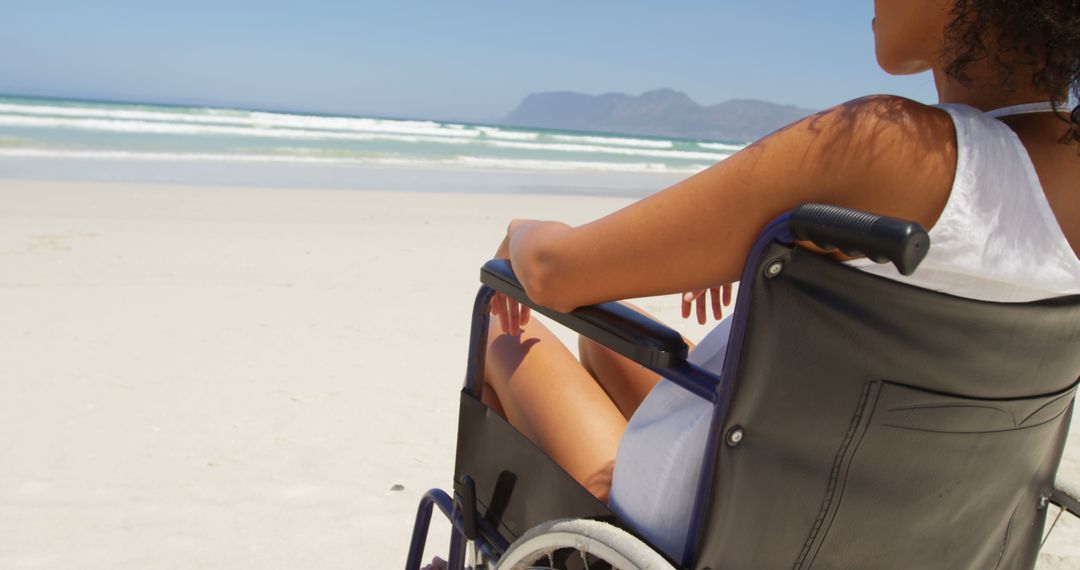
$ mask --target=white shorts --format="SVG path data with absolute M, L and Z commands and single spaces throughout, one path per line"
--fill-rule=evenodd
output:
M 608 506 L 642 535 L 674 560 L 680 560 L 687 536 L 713 408 L 712 404 L 667 380 L 661 380 L 647 396 L 631 418 L 619 445 Z M 688 361 L 718 374 L 722 369 L 732 321 L 729 317 L 720 322 L 689 355 Z

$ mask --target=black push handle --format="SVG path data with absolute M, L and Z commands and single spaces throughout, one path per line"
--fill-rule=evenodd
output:
M 481 268 L 481 283 L 512 298 L 536 311 L 642 365 L 654 368 L 668 368 L 673 367 L 685 360 L 689 349 L 679 333 L 633 310 L 618 303 L 611 302 L 581 307 L 569 313 L 562 313 L 535 303 L 528 297 L 507 260 L 490 260 Z
M 798 240 L 808 240 L 825 249 L 837 248 L 845 254 L 853 256 L 864 256 L 878 263 L 892 262 L 902 275 L 911 275 L 929 252 L 930 240 L 925 229 L 917 223 L 830 205 L 816 204 L 804 204 L 792 211 L 789 224 L 792 235 Z

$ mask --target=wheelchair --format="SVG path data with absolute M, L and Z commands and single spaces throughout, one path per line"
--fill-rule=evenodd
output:
M 1031 568 L 1035 564 L 1050 505 L 1080 517 L 1078 489 L 1054 480 L 1064 447 L 1080 370 L 1080 295 L 1023 303 L 984 302 L 927 290 L 857 270 L 793 244 L 798 240 L 892 264 L 904 275 L 913 273 L 931 246 L 926 232 L 917 224 L 831 206 L 807 204 L 776 219 L 758 237 L 744 266 L 723 371 L 717 375 L 686 362 L 687 348 L 678 333 L 614 302 L 585 307 L 563 314 L 530 302 L 506 261 L 489 261 L 481 270 L 481 288 L 474 305 L 465 385 L 462 391 L 452 495 L 436 488 L 423 495 L 417 514 L 405 570 L 418 570 L 434 506 L 451 520 L 449 569 L 479 568 L 753 569 L 788 568 Z M 490 301 L 498 291 L 660 374 L 715 406 L 685 550 L 670 557 L 656 550 L 514 428 L 480 402 Z

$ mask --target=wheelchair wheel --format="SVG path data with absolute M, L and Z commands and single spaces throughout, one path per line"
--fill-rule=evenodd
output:
M 582 519 L 550 521 L 533 528 L 512 544 L 500 560 L 497 569 L 503 570 L 675 570 L 664 557 L 637 538 L 614 526 L 598 521 Z

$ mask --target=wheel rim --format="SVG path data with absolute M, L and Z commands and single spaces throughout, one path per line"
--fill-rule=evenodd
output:
M 533 538 L 528 543 L 508 554 L 510 559 L 501 561 L 508 565 L 500 564 L 499 569 L 517 570 L 636 570 L 638 566 L 606 544 L 590 537 L 572 533 L 558 532 L 551 532 Z
M 517 539 L 503 555 L 496 565 L 497 570 L 675 570 L 674 566 L 660 553 L 638 538 L 615 526 L 601 521 L 586 519 L 561 519 L 539 524 Z

